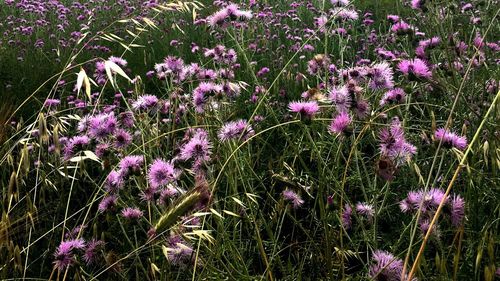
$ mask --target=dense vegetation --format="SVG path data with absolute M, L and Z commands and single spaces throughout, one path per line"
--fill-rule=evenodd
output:
M 351 1 L 345 0 L 251 1 L 108 1 L 6 0 L 0 4 L 0 98 L 0 181 L 2 185 L 0 232 L 0 274 L 1 278 L 104 280 L 257 280 L 493 280 L 500 278 L 500 212 L 499 49 L 498 1 Z

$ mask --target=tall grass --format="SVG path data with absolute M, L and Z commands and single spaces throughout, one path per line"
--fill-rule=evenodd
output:
M 224 8 L 221 3 L 182 2 L 158 6 L 139 17 L 118 18 L 111 12 L 93 20 L 89 34 L 60 59 L 62 65 L 42 64 L 36 52 L 27 47 L 24 61 L 37 70 L 20 74 L 22 67 L 5 75 L 9 81 L 21 81 L 11 87 L 31 96 L 17 110 L 5 105 L 0 110 L 16 117 L 27 111 L 27 119 L 3 118 L 0 133 L 5 138 L 1 149 L 2 217 L 0 223 L 0 277 L 23 278 L 105 280 L 207 280 L 408 280 L 408 275 L 423 280 L 494 280 L 499 263 L 499 200 L 498 81 L 497 52 L 484 44 L 498 42 L 496 1 L 472 2 L 474 9 L 462 11 L 464 4 L 445 1 L 425 2 L 425 11 L 412 9 L 406 3 L 353 1 L 347 8 L 357 10 L 358 20 L 338 20 L 339 13 L 329 1 L 268 2 L 255 5 L 240 4 L 241 11 L 252 11 L 253 19 L 229 18 L 220 26 L 197 22 Z M 388 90 L 370 86 L 374 67 L 386 60 L 395 85 L 406 93 L 406 99 L 390 104 L 379 102 Z M 441 42 L 425 51 L 425 59 L 431 75 L 416 79 L 400 69 L 398 63 L 418 56 L 416 49 L 420 41 L 438 36 Z M 95 40 L 107 41 L 114 56 L 126 59 L 126 64 L 118 59 L 87 53 L 84 47 Z M 405 143 L 397 155 L 384 152 L 384 130 L 398 131 L 396 139 Z M 413 27 L 404 35 L 389 31 L 395 25 L 386 19 L 388 14 L 397 14 Z M 300 100 L 320 105 L 315 115 L 296 110 L 290 102 Z M 333 93 L 348 85 L 352 101 L 346 110 Z M 438 136 L 439 128 L 455 133 L 455 141 L 468 137 L 466 147 Z M 451 203 L 463 198 L 465 217 L 456 224 L 452 218 L 458 211 Z M 347 112 L 351 120 L 348 126 L 332 129 L 341 112 Z M 167 55 L 185 60 L 181 71 L 176 70 L 180 62 L 170 60 L 147 76 Z M 403 208 L 410 191 L 421 191 L 416 204 Z M 89 136 L 88 143 L 76 146 L 75 137 Z M 394 59 L 381 57 L 380 48 L 393 52 Z M 12 58 L 11 50 L 3 50 L 2 61 Z M 480 16 L 482 23 L 470 26 L 469 20 Z M 459 52 L 457 45 L 461 41 L 470 47 Z M 237 57 L 236 61 L 223 57 L 233 51 Z M 214 82 L 209 90 L 203 90 L 203 82 Z M 99 66 L 102 62 L 102 84 L 98 80 Z M 102 23 L 108 26 L 100 33 L 95 32 Z M 320 16 L 326 17 L 323 24 L 314 24 Z M 212 70 L 220 74 L 214 78 L 206 73 Z M 58 99 L 60 104 L 47 105 L 51 99 Z M 228 122 L 241 120 L 237 128 Z M 204 54 L 209 49 L 221 56 Z M 126 208 L 134 208 L 135 213 L 125 213 Z M 205 98 L 195 99 L 200 90 Z M 46 86 L 39 86 L 48 75 Z M 193 51 L 194 42 L 201 50 Z M 85 246 L 76 244 L 83 238 Z

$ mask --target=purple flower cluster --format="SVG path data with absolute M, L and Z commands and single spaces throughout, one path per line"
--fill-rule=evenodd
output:
M 403 129 L 401 123 L 397 117 L 391 123 L 390 128 L 383 128 L 379 133 L 379 146 L 381 155 L 393 161 L 397 166 L 402 165 L 407 161 L 411 160 L 412 156 L 415 155 L 417 150 L 415 146 L 414 146 L 406 140 Z
M 225 142 L 231 140 L 236 140 L 240 139 L 243 141 L 249 138 L 255 134 L 255 133 L 252 127 L 246 120 L 241 119 L 236 121 L 232 121 L 224 124 L 218 133 L 218 137 L 220 141 Z
M 452 197 L 448 196 L 445 196 L 445 192 L 441 189 L 436 188 L 432 188 L 427 191 L 422 190 L 416 191 L 410 191 L 405 199 L 401 200 L 399 204 L 400 208 L 403 213 L 416 213 L 419 209 L 421 213 L 419 224 L 423 233 L 428 230 L 428 225 L 434 214 L 441 202 L 444 202 L 444 212 L 450 219 L 453 226 L 457 227 L 461 225 L 465 216 L 465 201 L 461 196 L 457 195 Z
M 212 27 L 221 26 L 225 26 L 232 21 L 240 20 L 248 20 L 253 17 L 252 13 L 249 11 L 240 10 L 238 5 L 234 4 L 230 4 L 208 17 L 207 20 L 208 24 Z

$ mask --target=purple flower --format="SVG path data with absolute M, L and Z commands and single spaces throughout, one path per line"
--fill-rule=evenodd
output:
M 374 215 L 375 215 L 375 211 L 372 205 L 365 203 L 358 202 L 355 207 L 358 214 L 362 215 L 369 219 L 369 220 L 373 219 Z
M 132 128 L 134 125 L 134 116 L 133 112 L 129 111 L 127 111 L 119 114 L 119 121 L 122 127 L 128 128 Z
M 348 230 L 351 228 L 352 224 L 352 208 L 349 204 L 345 203 L 344 208 L 341 215 L 342 224 L 345 229 Z
M 173 235 L 168 239 L 167 256 L 167 260 L 174 265 L 179 266 L 185 265 L 193 261 L 193 250 L 181 237 L 177 235 Z
M 115 206 L 118 199 L 117 195 L 111 194 L 113 195 L 109 195 L 103 198 L 99 204 L 98 208 L 99 212 L 103 213 L 108 211 L 110 210 Z
M 457 227 L 461 225 L 464 217 L 465 215 L 465 202 L 463 198 L 458 195 L 455 195 L 451 201 L 451 216 L 450 214 L 452 224 Z
M 120 172 L 123 178 L 127 178 L 129 175 L 134 174 L 139 174 L 142 166 L 143 166 L 144 162 L 144 157 L 141 155 L 132 155 L 124 157 L 119 163 L 120 171 Z
M 406 95 L 403 89 L 399 88 L 394 88 L 394 89 L 387 91 L 384 95 L 380 101 L 380 105 L 383 106 L 390 103 L 396 103 L 394 104 L 404 103 L 405 99 L 406 99 Z
M 101 240 L 96 240 L 94 239 L 89 242 L 88 242 L 84 252 L 83 258 L 87 265 L 91 264 L 96 263 L 97 258 L 96 256 L 98 252 L 104 248 L 105 242 Z
M 419 9 L 419 10 L 423 9 L 423 8 L 425 1 L 426 0 L 412 0 L 411 3 L 411 7 L 414 9 Z
M 124 183 L 122 176 L 119 172 L 112 170 L 108 175 L 105 181 L 104 185 L 107 191 L 112 193 L 116 192 L 123 187 Z
M 209 96 L 218 94 L 222 92 L 222 86 L 216 84 L 212 82 L 201 82 L 198 87 L 193 90 L 193 103 L 195 107 L 195 110 L 199 113 L 203 113 L 205 105 Z
M 141 218 L 143 215 L 143 211 L 139 210 L 141 209 L 130 207 L 126 207 L 128 208 L 123 209 L 121 213 L 122 217 L 132 220 Z
M 345 86 L 339 87 L 335 87 L 331 89 L 329 94 L 329 98 L 333 103 L 335 105 L 338 112 L 347 112 L 351 106 L 351 102 L 352 102 L 347 86 L 343 85 Z
M 64 148 L 64 159 L 68 159 L 73 156 L 76 152 L 83 150 L 84 148 L 90 144 L 90 138 L 85 135 L 81 136 L 76 136 L 69 139 L 65 147 Z
M 54 263 L 55 267 L 59 270 L 63 270 L 75 263 L 75 255 L 74 250 L 82 250 L 85 246 L 85 241 L 82 239 L 74 239 L 61 242 L 54 254 L 55 258 Z
M 250 124 L 245 120 L 239 119 L 241 120 L 233 121 L 229 122 L 223 125 L 223 127 L 219 130 L 218 135 L 219 140 L 225 142 L 231 140 L 236 140 L 241 138 L 243 141 L 254 135 L 255 133 Z
M 435 137 L 435 141 L 438 142 L 442 141 L 442 145 L 447 148 L 451 148 L 454 147 L 457 149 L 462 151 L 466 149 L 467 145 L 467 140 L 465 136 L 459 136 L 455 133 L 443 128 L 437 129 L 434 135 Z
M 347 130 L 352 121 L 352 119 L 348 113 L 344 111 L 342 111 L 336 116 L 332 122 L 329 127 L 329 131 L 333 134 L 337 134 L 338 135 L 348 131 Z
M 422 60 L 418 58 L 416 58 L 412 60 L 405 60 L 401 61 L 398 65 L 398 70 L 408 77 L 411 80 L 424 79 L 428 79 L 432 77 L 432 73 L 427 64 Z
M 184 64 L 184 62 L 181 58 L 177 58 L 172 56 L 169 56 L 164 59 L 163 63 L 156 64 L 154 67 L 157 74 L 157 76 L 160 80 L 164 80 L 168 78 L 171 78 L 173 82 L 179 83 L 185 80 L 187 76 L 187 69 Z
M 108 156 L 111 150 L 111 146 L 109 143 L 105 142 L 97 144 L 94 151 L 97 157 L 102 158 Z
M 414 28 L 407 23 L 402 20 L 401 20 L 397 22 L 391 27 L 391 31 L 399 35 L 409 34 L 412 30 Z
M 44 103 L 44 106 L 47 107 L 55 107 L 59 105 L 60 104 L 60 100 L 58 99 L 46 99 Z
M 372 264 L 369 268 L 369 276 L 372 280 L 383 281 L 397 281 L 401 280 L 401 276 L 402 272 L 403 264 L 402 260 L 395 257 L 390 253 L 385 251 L 378 250 L 373 253 L 372 258 Z
M 303 205 L 304 201 L 298 194 L 293 191 L 289 189 L 285 189 L 282 194 L 284 199 L 287 201 L 289 201 L 293 204 L 293 208 L 295 208 L 295 209 Z
M 265 74 L 269 73 L 270 69 L 267 67 L 263 67 L 262 69 L 258 71 L 257 76 L 257 77 L 261 77 L 267 75 Z
M 113 112 L 109 113 L 104 113 L 93 116 L 89 118 L 89 136 L 93 138 L 100 139 L 104 138 L 109 135 L 114 133 L 117 126 L 117 120 Z
M 179 176 L 179 172 L 175 169 L 173 164 L 160 159 L 156 159 L 151 165 L 149 169 L 147 177 L 150 184 L 155 189 L 159 187 L 163 186 L 176 180 Z
M 332 8 L 331 13 L 336 19 L 346 21 L 357 20 L 359 16 L 357 12 L 354 10 L 342 7 L 337 7 L 333 9 Z
M 208 24 L 212 27 L 219 26 L 223 25 L 226 22 L 237 20 L 247 20 L 252 18 L 252 13 L 249 11 L 245 11 L 239 10 L 239 6 L 235 4 L 229 4 L 229 5 L 210 16 L 207 19 Z
M 123 129 L 117 129 L 114 134 L 115 141 L 114 142 L 114 147 L 120 149 L 120 148 L 124 148 L 129 145 L 132 141 L 132 137 L 130 133 L 127 131 Z
M 127 65 L 127 61 L 124 59 L 120 57 L 118 57 L 111 56 L 108 60 L 122 67 L 128 66 Z
M 349 4 L 349 0 L 330 0 L 333 5 L 338 6 L 347 6 Z
M 380 151 L 382 155 L 388 157 L 392 160 L 396 162 L 397 165 L 401 165 L 405 162 L 410 160 L 415 153 L 416 155 L 416 147 L 406 141 L 403 130 L 400 123 L 399 119 L 395 118 L 390 125 L 389 129 L 385 128 L 381 130 L 379 134 L 380 144 Z
M 393 76 L 393 72 L 391 66 L 387 62 L 383 62 L 373 65 L 368 71 L 368 75 L 370 78 L 369 87 L 375 90 L 378 89 L 390 89 L 394 87 Z
M 319 110 L 320 109 L 318 103 L 315 101 L 306 101 L 308 102 L 303 101 L 301 102 L 297 101 L 295 102 L 290 102 L 288 106 L 290 111 L 295 113 L 299 113 L 300 117 L 308 119 L 311 119 Z
M 179 154 L 179 158 L 184 161 L 191 160 L 202 162 L 210 161 L 211 150 L 212 146 L 208 138 L 208 133 L 202 129 L 196 131 L 196 132 L 187 143 L 182 146 Z
M 151 110 L 155 111 L 156 107 L 157 109 L 158 103 L 159 101 L 157 97 L 153 95 L 142 95 L 137 98 L 137 100 L 132 103 L 132 108 L 137 111 L 146 111 Z

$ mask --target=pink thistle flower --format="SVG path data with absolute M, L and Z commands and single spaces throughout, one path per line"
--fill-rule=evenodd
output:
M 108 175 L 105 181 L 104 185 L 107 191 L 112 193 L 116 192 L 123 187 L 124 183 L 122 176 L 118 171 L 112 170 Z
M 135 175 L 140 174 L 141 169 L 144 163 L 144 156 L 140 155 L 130 155 L 125 157 L 119 162 L 120 172 L 123 178 L 127 178 L 130 175 Z
M 127 131 L 123 129 L 117 129 L 114 134 L 114 139 L 115 139 L 114 143 L 114 147 L 119 149 L 127 147 L 132 141 L 132 137 L 130 133 Z
M 208 133 L 204 130 L 201 129 L 196 131 L 196 132 L 191 138 L 188 142 L 181 147 L 179 155 L 179 159 L 186 161 L 190 160 L 197 161 L 205 162 L 210 161 L 212 152 L 211 153 L 212 145 L 208 137 Z
M 90 144 L 90 139 L 87 135 L 83 135 L 81 136 L 76 136 L 69 139 L 64 148 L 64 158 L 67 159 L 71 158 L 75 153 L 80 151 L 82 150 Z
M 160 159 L 156 159 L 151 165 L 149 169 L 147 177 L 150 184 L 153 188 L 157 188 L 163 186 L 176 180 L 180 174 L 179 171 L 174 168 L 173 162 L 168 162 Z
M 390 252 L 378 250 L 373 252 L 372 259 L 372 264 L 369 268 L 369 274 L 370 279 L 375 280 L 401 280 L 401 276 L 403 265 L 402 260 L 395 257 Z
M 349 4 L 349 0 L 330 0 L 333 5 L 338 6 L 347 6 Z
M 304 102 L 294 101 L 296 102 L 290 102 L 288 106 L 290 111 L 295 113 L 299 113 L 300 117 L 307 118 L 305 119 L 310 119 L 314 117 L 314 116 L 319 110 L 320 109 L 318 104 L 316 101 L 312 101 Z
M 103 213 L 108 211 L 112 209 L 116 204 L 118 199 L 117 195 L 111 194 L 113 195 L 109 195 L 103 198 L 99 204 L 98 209 L 99 212 Z
M 218 135 L 219 140 L 223 142 L 240 139 L 243 141 L 254 135 L 255 133 L 253 129 L 246 120 L 239 119 L 241 120 L 233 121 L 229 122 L 223 125 L 223 127 L 219 130 Z
M 101 240 L 96 240 L 94 239 L 87 243 L 84 253 L 83 258 L 87 265 L 93 264 L 96 263 L 97 259 L 97 253 L 103 249 L 105 244 L 105 242 Z
M 358 214 L 362 215 L 371 220 L 374 216 L 375 215 L 375 211 L 372 205 L 365 203 L 358 202 L 355 207 Z
M 404 75 L 409 77 L 410 80 L 424 79 L 428 79 L 432 77 L 432 72 L 424 61 L 418 58 L 416 58 L 412 60 L 405 60 L 401 61 L 398 65 L 398 70 L 404 74 Z
M 60 104 L 60 100 L 58 99 L 46 99 L 44 103 L 44 106 L 48 108 L 55 107 L 56 107 Z
M 353 21 L 358 19 L 359 17 L 358 13 L 354 10 L 343 7 L 337 7 L 333 9 L 332 8 L 331 12 L 333 16 L 337 19 L 345 21 Z
M 191 263 L 193 260 L 193 254 L 194 250 L 178 235 L 173 235 L 168 239 L 167 256 L 167 260 L 174 265 L 179 266 L 185 265 Z
M 465 136 L 460 136 L 455 133 L 450 131 L 443 128 L 439 128 L 435 133 L 434 135 L 436 143 L 442 141 L 442 145 L 447 148 L 450 148 L 454 147 L 457 149 L 462 151 L 466 149 L 467 145 L 467 140 Z
M 282 194 L 284 199 L 291 202 L 293 204 L 293 208 L 296 209 L 303 205 L 304 201 L 298 194 L 293 191 L 289 189 L 285 189 Z
M 157 97 L 153 95 L 142 95 L 137 98 L 137 100 L 132 103 L 132 109 L 136 110 L 137 111 L 146 111 L 150 110 L 155 111 L 158 106 L 159 101 Z
M 329 94 L 329 98 L 333 103 L 335 105 L 338 112 L 347 112 L 351 106 L 351 102 L 352 102 L 347 86 L 343 85 L 345 86 L 339 87 L 335 87 L 331 89 Z
M 332 122 L 329 127 L 329 131 L 333 134 L 335 134 L 339 135 L 343 133 L 347 132 L 347 130 L 352 121 L 351 117 L 347 112 L 343 111 L 344 112 L 341 112 L 336 116 Z
M 410 160 L 413 155 L 416 154 L 416 147 L 411 144 L 407 142 L 404 136 L 404 132 L 401 126 L 399 119 L 395 118 L 390 125 L 389 129 L 385 128 L 381 130 L 379 134 L 380 144 L 380 151 L 382 155 L 388 157 L 392 160 L 396 162 L 397 165 L 401 165 L 405 162 Z
M 401 20 L 397 22 L 391 27 L 391 31 L 399 35 L 403 35 L 411 33 L 413 28 L 412 26 L 402 20 Z
M 55 258 L 54 263 L 55 267 L 59 270 L 63 270 L 75 263 L 76 260 L 74 250 L 82 250 L 85 246 L 85 241 L 82 239 L 74 239 L 61 242 L 54 254 Z
M 380 89 L 390 89 L 394 87 L 393 77 L 393 73 L 392 69 L 387 62 L 384 62 L 373 65 L 368 71 L 368 77 L 370 77 L 370 80 L 369 84 L 370 88 L 375 89 L 373 90 Z
M 114 132 L 117 127 L 117 120 L 113 112 L 109 113 L 103 113 L 89 118 L 89 136 L 93 138 L 100 139 L 104 138 L 109 135 L 114 133 Z
M 380 101 L 380 105 L 383 106 L 387 104 L 393 103 L 397 104 L 404 103 L 405 99 L 406 99 L 406 95 L 403 89 L 399 88 L 394 88 L 394 89 L 387 91 L 384 95 Z
M 141 209 L 130 207 L 126 207 L 128 208 L 123 209 L 121 213 L 122 217 L 127 218 L 125 219 L 133 220 L 141 218 L 143 215 L 143 211 L 139 210 Z
M 179 191 L 175 188 L 172 186 L 170 185 L 160 191 L 160 196 L 158 201 L 159 201 L 158 203 L 162 205 L 167 205 L 168 201 L 168 199 L 176 197 L 179 193 Z
M 193 103 L 195 107 L 195 110 L 199 113 L 203 113 L 205 105 L 209 96 L 213 96 L 222 92 L 222 86 L 216 84 L 212 82 L 201 82 L 198 87 L 193 90 Z

